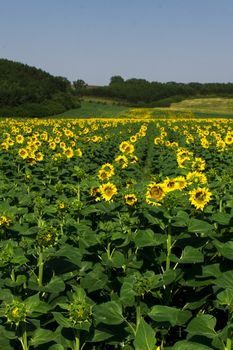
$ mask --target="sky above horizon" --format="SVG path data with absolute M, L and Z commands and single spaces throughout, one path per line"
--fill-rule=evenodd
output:
M 64 76 L 71 81 L 82 79 L 89 84 L 98 85 L 107 85 L 113 75 L 121 75 L 124 79 L 137 78 L 163 82 L 173 81 L 180 82 L 233 82 L 233 0 L 227 0 L 50 0 L 0 0 L 0 57 L 20 62 L 43 69 L 53 75 Z

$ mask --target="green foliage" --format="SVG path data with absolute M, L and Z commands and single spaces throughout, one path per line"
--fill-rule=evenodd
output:
M 232 121 L 183 121 L 95 120 L 9 120 L 1 122 L 0 147 L 0 314 L 0 347 L 7 350 L 173 350 L 232 350 L 233 282 L 233 250 L 232 230 L 233 211 L 232 164 L 233 158 L 232 143 L 225 147 L 223 151 L 213 144 L 206 148 L 201 145 L 201 139 L 215 134 L 223 139 L 232 129 Z M 206 183 L 197 183 L 187 179 L 194 165 L 190 162 L 186 167 L 178 167 L 176 155 L 185 149 L 206 160 L 206 165 L 200 175 L 206 175 Z M 190 192 L 198 186 L 211 189 L 211 198 L 202 209 L 196 208 L 190 201 Z M 116 159 L 126 140 L 133 140 L 134 154 L 122 152 L 128 160 L 128 167 L 122 168 Z M 166 193 L 161 200 L 148 203 L 152 184 L 160 184 Z M 109 202 L 100 192 L 100 186 L 112 182 L 118 190 Z M 183 188 L 172 188 L 165 184 L 177 177 L 184 181 Z M 99 175 L 102 168 L 114 171 L 109 179 L 101 179 Z M 127 194 L 134 194 L 137 199 L 133 204 L 124 200 Z M 20 156 L 23 148 L 29 152 L 26 158 Z M 38 151 L 43 154 L 43 158 L 35 158 Z M 74 154 L 66 156 L 67 149 L 72 150 Z M 161 143 L 154 142 L 159 136 L 163 139 Z M 79 148 L 82 152 L 82 157 L 74 151 Z M 194 139 L 189 142 L 190 134 Z

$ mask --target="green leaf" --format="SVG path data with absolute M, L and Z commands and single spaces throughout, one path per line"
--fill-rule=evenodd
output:
M 233 241 L 229 241 L 225 243 L 220 242 L 216 240 L 213 243 L 219 252 L 222 256 L 228 259 L 233 260 Z
M 93 310 L 94 312 L 94 316 L 97 323 L 103 323 L 111 325 L 118 325 L 124 322 L 124 318 L 122 314 L 122 308 L 120 304 L 114 301 L 110 301 L 110 302 L 103 303 L 99 305 L 94 306 Z
M 220 304 L 223 305 L 232 306 L 233 302 L 233 289 L 227 289 L 217 294 L 217 298 L 218 298 Z
M 36 329 L 32 337 L 31 341 L 31 345 L 36 346 L 43 344 L 48 343 L 52 341 L 55 341 L 54 337 L 54 333 L 50 330 L 45 330 L 47 329 L 38 328 L 40 329 Z
M 166 236 L 161 234 L 155 234 L 151 229 L 148 229 L 144 230 L 138 230 L 135 236 L 134 241 L 137 247 L 140 248 L 148 246 L 157 246 L 165 242 L 166 240 Z
M 188 226 L 188 230 L 189 232 L 200 233 L 211 233 L 213 231 L 214 227 L 212 225 L 205 221 L 192 218 L 193 219 L 190 219 Z
M 216 285 L 222 288 L 226 288 L 233 289 L 233 271 L 225 271 L 227 272 L 222 272 L 222 275 L 220 276 L 214 281 L 215 285 Z
M 213 350 L 213 348 L 211 348 L 205 345 L 199 343 L 187 341 L 188 340 L 181 340 L 183 341 L 179 341 L 174 345 L 173 350 Z
M 186 246 L 183 251 L 181 256 L 179 260 L 179 263 L 197 263 L 204 262 L 204 257 L 202 253 L 201 253 L 199 249 L 191 247 L 192 246 Z
M 135 338 L 134 342 L 135 350 L 154 350 L 155 348 L 156 341 L 155 336 L 155 332 L 150 325 L 145 322 L 144 319 L 141 318 L 139 325 L 137 329 Z
M 94 332 L 93 339 L 92 337 L 91 342 L 101 342 L 114 336 L 114 332 L 110 332 L 109 330 L 103 331 L 105 330 L 95 329 Z
M 219 213 L 216 213 L 212 215 L 212 219 L 216 222 L 222 225 L 229 225 L 230 221 L 232 216 L 230 214 L 221 212 L 217 212 Z
M 55 344 L 51 346 L 50 346 L 48 350 L 64 350 L 64 347 L 60 344 Z
M 131 276 L 127 279 L 128 280 L 123 282 L 120 292 L 120 299 L 123 305 L 126 306 L 132 306 L 134 305 L 136 293 L 133 289 L 133 284 L 135 281 L 135 277 L 133 276 Z
M 166 226 L 165 226 L 164 222 L 160 219 L 159 219 L 155 216 L 152 215 L 147 212 L 144 214 L 147 219 L 149 223 L 154 225 L 154 224 L 159 226 L 162 230 L 164 230 Z
M 106 285 L 108 281 L 108 277 L 102 271 L 102 267 L 101 269 L 100 265 L 96 265 L 94 269 L 85 275 L 84 278 L 81 279 L 81 284 L 80 282 L 81 287 L 82 287 L 88 290 L 89 293 L 100 289 L 103 289 Z
M 58 312 L 52 312 L 53 315 L 56 322 L 60 325 L 66 328 L 73 328 L 72 322 L 71 322 L 60 313 Z
M 53 276 L 50 281 L 47 285 L 41 288 L 42 291 L 53 293 L 57 293 L 61 292 L 65 290 L 65 284 L 61 277 L 57 276 Z
M 122 253 L 118 251 L 114 251 L 114 252 L 111 259 L 112 263 L 112 266 L 116 268 L 122 268 L 123 265 L 125 265 L 125 258 L 123 254 L 124 253 Z
M 216 323 L 216 319 L 214 316 L 207 314 L 203 315 L 200 315 L 193 319 L 191 321 L 188 325 L 186 329 L 190 336 L 198 335 L 200 336 L 204 336 L 211 339 L 217 336 L 217 334 L 215 330 L 214 330 Z
M 158 322 L 169 322 L 172 326 L 181 325 L 185 324 L 192 316 L 191 312 L 187 310 L 181 310 L 174 307 L 170 307 L 162 305 L 155 305 L 157 306 L 153 306 L 151 311 L 150 311 L 148 315 L 154 320 Z
M 173 226 L 184 227 L 188 226 L 188 224 L 190 220 L 188 213 L 184 211 L 180 210 L 181 211 L 178 211 L 176 216 L 174 217 L 174 221 L 172 225 Z

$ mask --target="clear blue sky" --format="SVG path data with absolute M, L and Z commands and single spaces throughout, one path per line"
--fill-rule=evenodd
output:
M 22 62 L 42 69 L 52 74 L 66 77 L 70 80 L 82 79 L 91 84 L 108 84 L 111 76 L 120 74 L 125 80 L 133 77 L 164 82 L 168 81 L 187 82 L 195 81 L 204 82 L 233 82 L 233 0 L 0 0 L 0 57 Z

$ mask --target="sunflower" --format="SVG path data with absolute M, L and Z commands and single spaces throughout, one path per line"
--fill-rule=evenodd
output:
M 124 155 L 120 155 L 116 157 L 115 160 L 116 163 L 120 163 L 118 164 L 122 167 L 120 168 L 123 169 L 127 167 L 128 165 L 128 160 L 126 156 Z
M 24 148 L 19 149 L 19 153 L 18 151 L 19 156 L 23 159 L 26 159 L 28 156 L 28 151 Z
M 198 188 L 193 190 L 189 192 L 190 195 L 189 199 L 192 205 L 194 205 L 196 209 L 201 209 L 202 211 L 204 207 L 211 199 L 211 197 L 212 193 L 206 188 L 202 188 L 198 187 Z
M 75 151 L 75 153 L 78 157 L 82 157 L 82 150 L 79 148 L 78 147 Z
M 175 182 L 176 180 L 177 188 L 181 190 L 185 188 L 187 186 L 187 182 L 185 178 L 186 177 L 180 176 L 179 176 L 175 178 L 174 179 Z
M 171 178 L 167 178 L 164 182 L 163 180 L 164 190 L 166 192 L 168 192 L 173 191 L 177 189 L 178 189 L 178 184 L 176 180 L 177 179 Z
M 18 144 L 22 144 L 24 140 L 24 136 L 20 134 L 16 136 L 16 141 Z
M 102 181 L 107 179 L 112 176 L 110 175 L 109 177 L 109 175 L 104 169 L 100 169 L 98 173 L 98 178 Z
M 43 153 L 42 152 L 38 152 L 36 155 L 36 161 L 43 161 L 44 157 Z
M 69 147 L 69 148 L 64 149 L 63 153 L 65 154 L 68 159 L 69 157 L 69 159 L 73 157 L 74 153 L 72 148 Z
M 226 135 L 224 140 L 227 145 L 233 144 L 233 136 L 230 134 L 228 134 Z
M 120 144 L 119 148 L 121 152 L 129 154 L 134 153 L 135 148 L 133 144 L 127 141 L 124 141 Z
M 164 190 L 164 185 L 163 185 L 159 183 L 151 182 L 147 187 L 146 198 L 146 202 L 155 206 L 160 204 L 158 202 L 162 200 L 166 194 Z
M 117 188 L 113 183 L 107 182 L 109 183 L 104 184 L 99 187 L 99 191 L 101 194 L 102 198 L 106 201 L 111 201 L 113 196 L 117 193 Z
M 125 196 L 124 194 L 124 199 L 126 204 L 130 206 L 134 206 L 138 201 L 138 199 L 135 194 L 126 194 Z
M 186 176 L 186 178 L 187 182 L 192 183 L 199 183 L 203 184 L 207 183 L 207 179 L 205 175 L 203 173 L 196 171 L 192 172 L 189 172 Z
M 100 170 L 101 170 L 105 171 L 108 175 L 108 177 L 110 177 L 114 175 L 114 167 L 113 165 L 109 163 L 106 163 L 102 165 Z
M 205 169 L 206 164 L 205 160 L 200 157 L 195 157 L 192 163 L 192 168 L 193 170 L 202 171 Z

